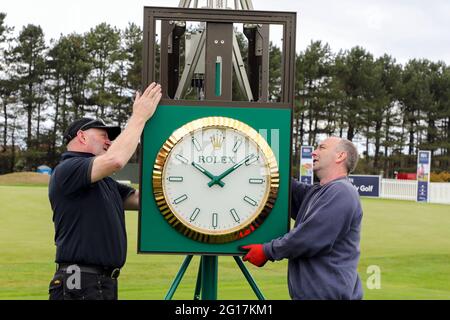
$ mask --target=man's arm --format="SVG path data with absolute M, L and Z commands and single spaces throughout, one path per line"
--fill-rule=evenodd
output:
M 100 180 L 123 168 L 129 160 L 136 149 L 143 129 L 147 120 L 151 118 L 154 113 L 162 95 L 160 85 L 153 83 L 145 90 L 142 96 L 137 92 L 135 101 L 133 105 L 133 112 L 124 130 L 115 140 L 106 153 L 95 158 L 92 165 L 91 178 L 92 183 Z
M 349 196 L 346 190 L 335 185 L 328 190 L 326 197 L 320 197 L 313 203 L 307 213 L 308 217 L 282 237 L 278 238 L 264 244 L 264 251 L 267 257 L 271 260 L 280 260 L 284 258 L 292 259 L 300 257 L 307 258 L 327 253 L 332 249 L 335 242 L 343 232 L 346 232 L 350 227 L 352 218 L 355 213 L 356 209 Z

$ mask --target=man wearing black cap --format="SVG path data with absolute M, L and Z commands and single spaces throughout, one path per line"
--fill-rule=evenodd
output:
M 57 270 L 50 284 L 49 291 L 51 300 L 70 299 L 117 299 L 117 278 L 126 258 L 127 240 L 126 236 L 124 210 L 137 210 L 139 205 L 138 191 L 132 188 L 118 183 L 109 176 L 124 167 L 134 153 L 146 121 L 152 117 L 161 98 L 161 86 L 153 83 L 141 94 L 136 94 L 131 117 L 122 133 L 120 127 L 108 126 L 100 119 L 82 118 L 73 122 L 64 133 L 64 139 L 67 146 L 67 152 L 63 153 L 61 161 L 54 170 L 49 185 L 49 197 L 53 213 L 53 219 L 55 226 L 55 237 Z

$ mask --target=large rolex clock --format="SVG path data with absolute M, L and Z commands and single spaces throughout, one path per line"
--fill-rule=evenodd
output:
M 235 119 L 223 117 L 207 117 L 192 121 L 175 130 L 158 152 L 153 169 L 153 190 L 155 199 L 161 213 L 169 224 L 187 237 L 201 242 L 212 243 L 225 243 L 245 237 L 255 231 L 271 212 L 277 197 L 279 184 L 279 175 L 277 162 L 274 153 L 266 141 L 258 132 L 248 125 Z

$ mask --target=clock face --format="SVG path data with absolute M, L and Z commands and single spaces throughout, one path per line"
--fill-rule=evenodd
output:
M 200 119 L 185 125 L 174 133 L 161 150 L 155 165 L 157 173 L 154 177 L 155 197 L 165 218 L 178 230 L 187 236 L 200 241 L 212 243 L 221 243 L 236 240 L 253 232 L 263 221 L 273 206 L 278 188 L 278 168 L 272 151 L 263 138 L 252 128 L 234 119 L 218 117 Z

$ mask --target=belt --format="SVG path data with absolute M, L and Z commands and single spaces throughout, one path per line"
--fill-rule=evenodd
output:
M 70 266 L 72 273 L 73 271 L 75 266 L 79 268 L 81 273 L 82 272 L 87 273 L 104 275 L 109 277 L 113 279 L 117 279 L 119 277 L 120 273 L 120 269 L 118 268 L 109 268 L 100 266 L 88 265 L 82 265 L 74 263 L 72 264 L 66 263 L 62 263 L 64 264 L 58 264 L 58 266 L 57 270 L 63 272 L 67 272 L 67 271 Z

